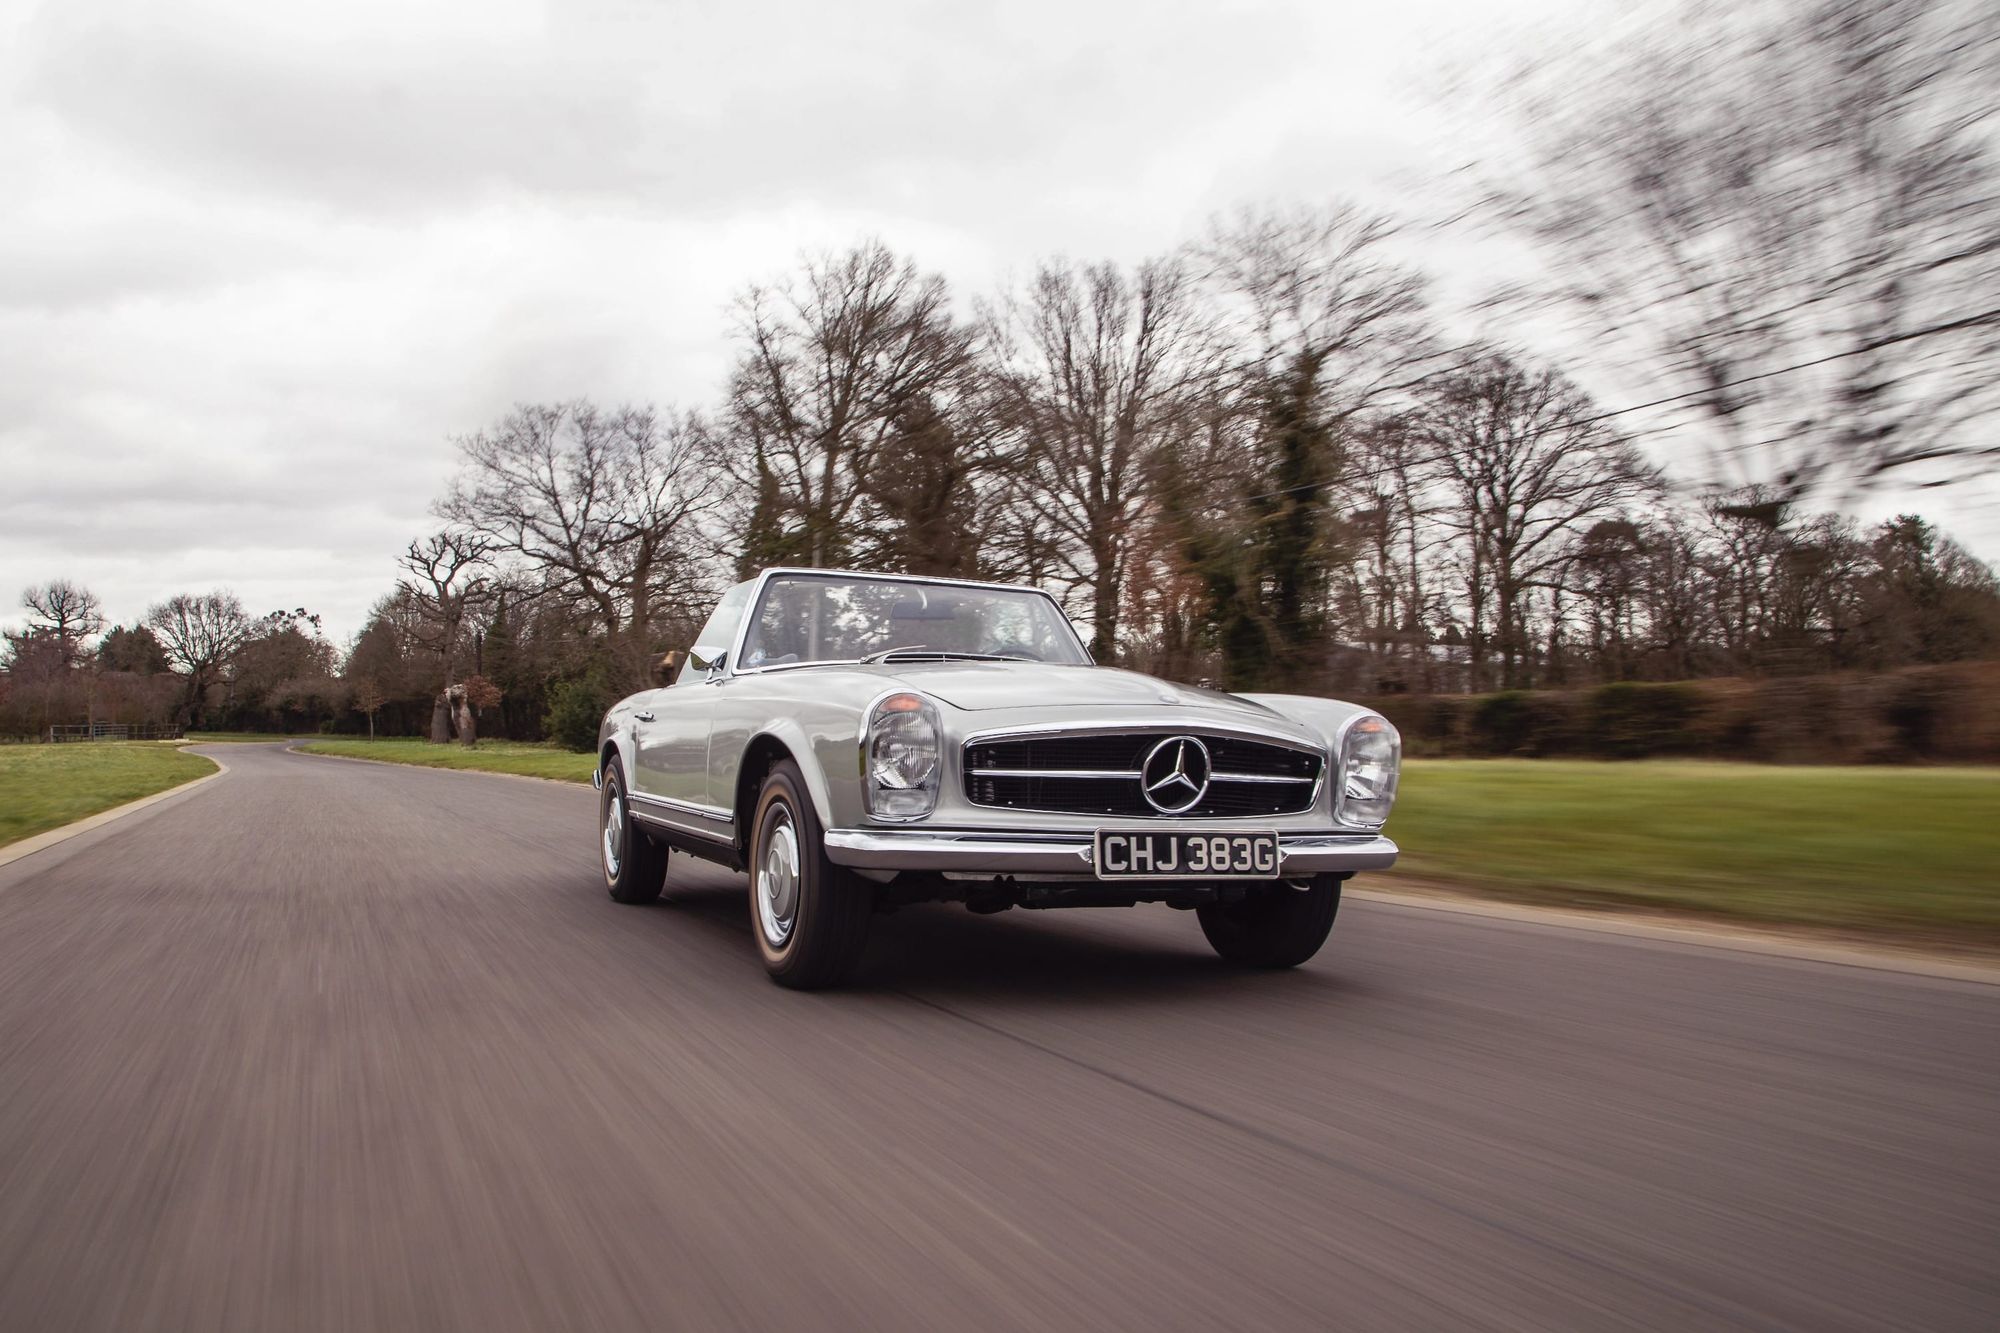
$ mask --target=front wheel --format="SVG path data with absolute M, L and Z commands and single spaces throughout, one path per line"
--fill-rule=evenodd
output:
M 850 976 L 860 963 L 873 903 L 869 886 L 827 859 L 818 818 L 797 765 L 787 759 L 773 766 L 760 792 L 752 828 L 749 885 L 752 932 L 767 971 L 778 984 L 797 989 L 815 989 L 839 984 Z
M 609 895 L 616 903 L 640 905 L 656 902 L 662 893 L 668 858 L 668 850 L 643 831 L 632 817 L 629 800 L 618 764 L 615 760 L 606 765 L 600 799 L 600 860 Z
M 1315 955 L 1330 933 L 1340 901 L 1340 880 L 1329 874 L 1314 876 L 1303 889 L 1286 882 L 1261 888 L 1236 902 L 1205 904 L 1195 911 L 1203 933 L 1217 953 L 1226 960 L 1244 966 L 1275 969 L 1297 966 Z

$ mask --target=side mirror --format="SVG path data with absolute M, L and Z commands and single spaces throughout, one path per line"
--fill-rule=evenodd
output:
M 728 663 L 728 651 L 724 650 L 716 655 L 708 664 L 704 677 L 705 681 L 711 682 L 720 680 L 726 671 Z

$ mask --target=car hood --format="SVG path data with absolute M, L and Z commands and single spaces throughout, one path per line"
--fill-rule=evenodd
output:
M 1066 714 L 1078 710 L 1101 713 L 1108 709 L 1140 709 L 1152 714 L 1188 712 L 1191 722 L 1195 714 L 1266 726 L 1296 727 L 1298 723 L 1264 705 L 1222 692 L 1181 685 L 1116 668 L 1028 663 L 959 662 L 930 664 L 894 663 L 894 678 L 958 709 L 973 712 L 1030 707 Z

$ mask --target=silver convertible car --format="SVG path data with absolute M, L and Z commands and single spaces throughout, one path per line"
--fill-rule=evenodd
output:
M 857 966 L 872 914 L 919 901 L 961 901 L 974 911 L 1161 903 L 1194 910 L 1205 936 L 1224 959 L 1256 967 L 1290 967 L 1311 958 L 1329 934 L 1346 877 L 1392 865 L 1398 849 L 1380 832 L 1396 795 L 1401 739 L 1386 719 L 1354 705 L 1308 696 L 1223 694 L 1096 665 L 1055 600 L 1032 588 L 914 577 L 775 568 L 727 591 L 670 686 L 628 696 L 604 716 L 599 743 L 601 862 L 610 897 L 621 903 L 650 903 L 662 893 L 670 849 L 748 872 L 752 934 L 770 975 L 794 988 L 837 984 Z

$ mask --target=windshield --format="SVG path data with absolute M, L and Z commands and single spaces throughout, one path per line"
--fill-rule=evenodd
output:
M 1079 665 L 1089 662 L 1072 627 L 1051 599 L 1034 591 L 946 584 L 931 584 L 862 576 L 786 574 L 769 579 L 744 643 L 743 669 L 821 662 L 852 662 L 904 649 L 910 655 L 993 657 Z

